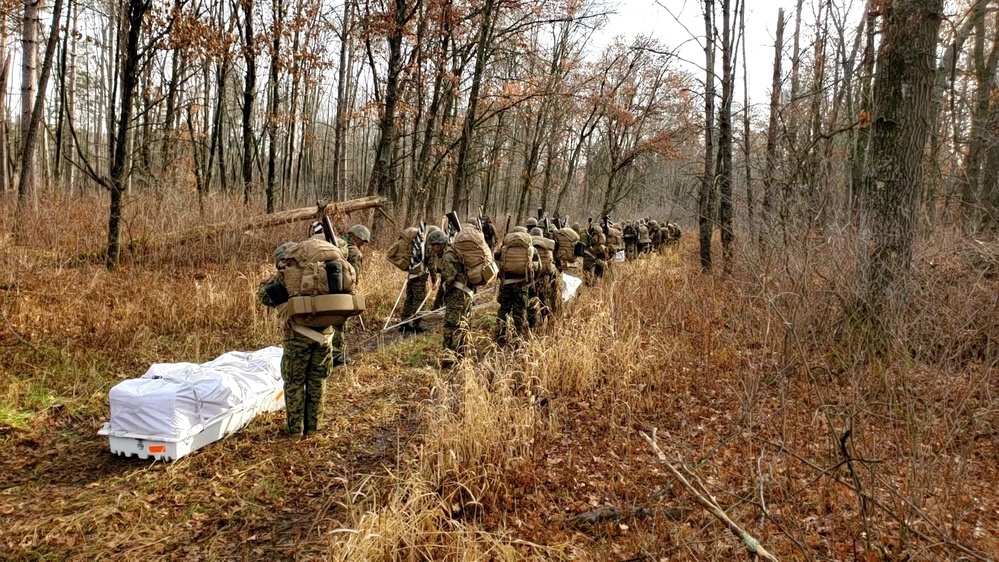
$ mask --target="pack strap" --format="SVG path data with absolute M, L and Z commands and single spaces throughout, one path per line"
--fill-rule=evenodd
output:
M 291 322 L 290 324 L 293 331 L 314 341 L 322 345 L 327 345 L 327 339 L 324 334 L 311 328 Z
M 464 292 L 470 296 L 474 295 L 474 288 L 470 288 L 465 284 L 461 282 L 454 282 L 453 287 L 458 289 Z

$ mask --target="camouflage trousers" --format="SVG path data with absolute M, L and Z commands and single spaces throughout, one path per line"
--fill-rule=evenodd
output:
M 501 285 L 498 296 L 499 309 L 497 313 L 497 321 L 495 337 L 498 344 L 503 345 L 512 339 L 509 330 L 511 322 L 514 331 L 514 335 L 525 336 L 528 323 L 527 311 L 530 300 L 530 291 L 529 282 L 524 282 Z
M 542 275 L 536 278 L 528 311 L 528 320 L 531 328 L 543 325 L 548 319 L 558 314 L 561 308 L 561 299 L 562 287 L 561 274 L 555 276 L 549 275 Z
M 325 383 L 330 373 L 330 349 L 289 329 L 285 333 L 281 370 L 284 381 L 284 392 L 286 407 L 287 431 L 291 434 L 315 432 L 319 427 L 323 412 Z
M 636 258 L 638 251 L 638 245 L 637 241 L 633 240 L 625 240 L 625 252 L 627 260 L 632 260 Z
M 403 320 L 410 318 L 417 313 L 417 310 L 427 296 L 427 285 L 428 275 L 424 274 L 419 276 L 408 279 L 405 290 L 406 294 L 405 300 L 401 314 Z M 415 328 L 419 327 L 421 323 L 420 318 L 409 322 L 409 326 Z
M 584 270 L 584 279 L 587 285 L 591 285 L 599 279 L 603 277 L 606 264 L 604 260 L 600 259 L 584 258 L 583 268 Z
M 444 297 L 445 312 L 443 330 L 443 346 L 446 351 L 454 355 L 454 359 L 464 356 L 468 324 L 471 310 L 472 296 L 458 288 L 450 287 Z
M 329 328 L 332 330 L 330 341 L 330 346 L 329 353 L 333 361 L 334 366 L 344 364 L 349 355 L 345 349 L 344 336 L 345 323 L 343 326 Z

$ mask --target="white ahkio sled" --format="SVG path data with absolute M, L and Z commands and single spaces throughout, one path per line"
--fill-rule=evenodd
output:
M 119 456 L 162 461 L 173 461 L 224 438 L 248 425 L 260 413 L 284 409 L 284 387 L 280 368 L 283 351 L 281 347 L 269 347 L 253 352 L 228 352 L 207 363 L 165 363 L 152 365 L 142 377 L 123 381 L 109 391 L 110 420 L 98 431 L 99 435 L 108 437 L 111 452 Z M 364 306 L 363 297 L 352 295 L 322 295 L 313 297 L 294 297 L 279 309 L 279 316 L 304 335 L 320 337 L 320 333 L 312 328 L 342 325 L 346 318 L 362 313 Z

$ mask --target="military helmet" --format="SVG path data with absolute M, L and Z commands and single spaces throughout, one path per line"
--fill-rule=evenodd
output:
M 426 243 L 431 245 L 440 244 L 442 245 L 447 244 L 448 240 L 447 236 L 442 230 L 436 229 L 438 230 L 431 230 L 427 236 Z
M 287 254 L 297 245 L 293 242 L 285 242 L 276 248 L 273 255 L 275 268 L 282 269 L 286 266 Z
M 511 230 L 511 232 L 518 233 L 528 233 L 528 229 L 522 226 L 514 226 Z
M 527 220 L 526 227 L 529 229 L 538 226 L 538 222 L 536 218 L 532 217 L 531 217 Z
M 535 227 L 530 230 L 529 234 L 532 236 L 543 236 L 543 232 L 539 227 Z
M 581 227 L 580 224 L 581 223 L 575 222 L 571 224 L 571 229 L 577 232 L 577 233 L 580 232 Z
M 659 226 L 658 222 L 654 220 L 650 220 L 648 224 L 649 227 L 652 228 L 659 228 Z
M 348 235 L 352 235 L 366 243 L 370 242 L 370 232 L 368 228 L 360 224 L 358 224 L 351 227 L 348 231 Z

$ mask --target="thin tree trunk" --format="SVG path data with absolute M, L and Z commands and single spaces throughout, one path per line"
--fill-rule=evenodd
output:
M 61 179 L 63 166 L 62 165 L 64 140 L 64 129 L 66 109 L 67 68 L 69 44 L 72 33 L 71 20 L 74 10 L 74 0 L 69 0 L 70 4 L 69 9 L 67 9 L 65 27 L 66 31 L 64 35 L 60 51 L 59 78 L 57 103 L 58 109 L 55 144 L 54 177 L 57 181 Z M 0 88 L 0 92 L 6 91 Z
M 11 55 L 5 53 L 5 45 L 0 45 L 0 193 L 6 196 L 9 192 L 11 188 L 9 179 L 8 150 L 8 144 L 9 138 L 7 128 L 6 99 L 7 83 L 9 75 L 11 63 Z
M 468 162 L 471 141 L 474 131 L 477 114 L 482 79 L 489 56 L 489 46 L 491 42 L 496 0 L 484 0 L 482 11 L 482 21 L 477 40 L 475 65 L 469 95 L 469 99 L 459 145 L 452 198 L 452 210 L 460 210 L 462 201 L 467 204 L 467 184 L 470 166 Z
M 730 274 L 734 251 L 733 206 L 732 192 L 733 172 L 733 146 L 732 107 L 734 92 L 733 51 L 733 38 L 731 22 L 731 0 L 721 0 L 723 21 L 722 42 L 722 61 L 723 69 L 721 110 L 719 116 L 719 159 L 720 163 L 719 178 L 720 195 L 719 218 L 723 256 L 723 269 L 725 274 Z
M 751 165 L 751 148 L 752 142 L 750 126 L 750 110 L 748 92 L 749 88 L 747 56 L 748 46 L 745 34 L 745 5 L 748 0 L 743 0 L 740 9 L 740 35 L 742 39 L 743 93 L 743 155 L 745 168 L 746 196 L 749 233 L 751 238 L 756 229 L 755 212 L 755 196 L 754 192 Z
M 20 148 L 21 159 L 18 193 L 19 205 L 23 205 L 28 197 L 34 193 L 36 185 L 35 169 L 36 157 L 33 147 L 26 148 L 31 126 L 34 103 L 36 99 L 37 83 L 38 29 L 40 25 L 39 12 L 39 0 L 24 0 L 23 6 L 24 12 L 22 24 L 22 58 Z
M 27 196 L 31 194 L 37 204 L 37 195 L 35 191 L 34 164 L 36 141 L 43 122 L 44 99 L 53 63 L 58 40 L 59 20 L 61 14 L 62 0 L 55 0 L 51 29 L 49 34 L 36 96 L 32 104 L 32 110 L 26 126 L 21 158 L 22 166 L 22 173 L 19 184 L 19 206 L 23 205 Z
M 256 61 L 253 26 L 253 0 L 239 0 L 243 14 L 243 54 L 246 67 L 244 79 L 242 118 L 242 165 L 243 199 L 244 205 L 248 205 L 252 186 L 253 147 L 254 143 L 252 125 L 253 102 L 255 97 L 256 67 Z
M 266 213 L 274 213 L 274 194 L 276 175 L 276 161 L 279 97 L 279 85 L 278 80 L 281 64 L 281 36 L 283 32 L 284 9 L 284 0 L 274 0 L 273 7 L 275 20 L 271 30 L 272 36 L 268 85 L 268 98 L 267 125 L 268 147 L 267 176 L 265 188 L 266 208 Z
M 135 87 L 138 81 L 139 51 L 139 43 L 143 19 L 150 6 L 151 0 L 129 0 L 127 17 L 123 18 L 127 24 L 127 32 L 123 63 L 121 107 L 118 122 L 117 142 L 111 168 L 109 187 L 111 191 L 106 264 L 109 269 L 116 267 L 119 263 L 121 206 L 122 196 L 124 192 L 127 174 L 126 168 L 129 125 L 131 121 Z
M 713 22 L 714 4 L 713 0 L 704 0 L 705 44 L 705 116 L 704 139 L 704 172 L 700 188 L 698 213 L 700 254 L 701 267 L 704 272 L 710 272 L 712 267 L 711 246 L 713 232 L 714 184 L 714 99 L 715 95 L 714 76 L 714 33 Z

